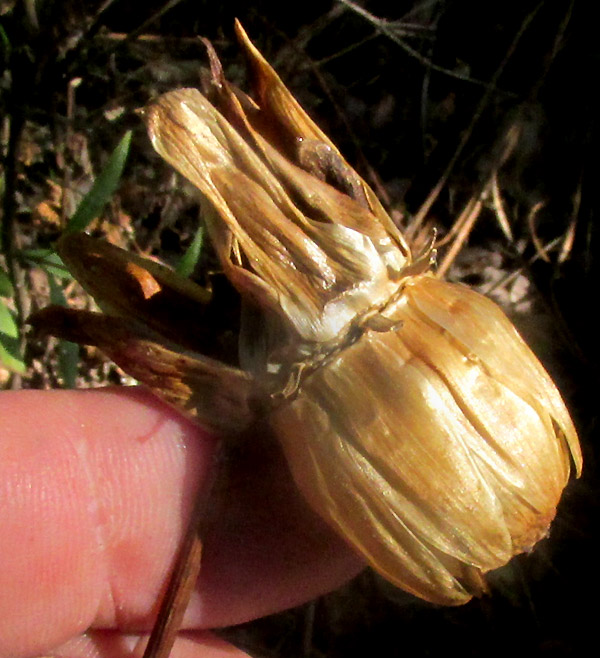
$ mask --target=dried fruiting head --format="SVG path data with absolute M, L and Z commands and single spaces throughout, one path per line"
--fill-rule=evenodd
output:
M 49 309 L 37 318 L 51 333 L 98 345 L 127 370 L 167 400 L 196 415 L 200 423 L 224 433 L 246 428 L 259 416 L 266 417 L 282 445 L 295 480 L 310 504 L 389 580 L 430 601 L 459 604 L 485 588 L 483 574 L 533 546 L 547 531 L 573 464 L 580 473 L 581 455 L 575 429 L 551 379 L 497 305 L 466 288 L 438 281 L 430 274 L 431 249 L 415 259 L 402 235 L 369 188 L 303 110 L 237 24 L 237 31 L 254 73 L 254 100 L 227 82 L 210 44 L 211 71 L 203 91 L 182 88 L 161 96 L 143 111 L 155 149 L 202 192 L 207 227 L 224 271 L 244 302 L 239 368 L 227 367 L 196 352 L 193 330 L 181 331 L 182 309 L 204 304 L 200 290 L 144 259 L 130 258 L 117 248 L 95 246 L 85 235 L 64 238 L 60 251 L 68 264 L 112 316 Z M 113 284 L 107 289 L 97 269 L 109 271 Z M 92 260 L 97 274 L 89 276 Z

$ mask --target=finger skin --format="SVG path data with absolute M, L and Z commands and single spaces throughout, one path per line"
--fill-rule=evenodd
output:
M 51 652 L 51 658 L 141 658 L 147 641 L 147 636 L 141 638 L 133 635 L 125 635 L 108 631 L 97 631 L 86 635 L 77 637 Z M 178 638 L 171 652 L 170 658 L 249 658 L 248 654 L 217 637 L 209 631 L 200 631 L 193 633 L 187 633 Z
M 217 441 L 140 388 L 86 391 L 8 392 L 0 394 L 0 557 L 0 656 L 37 656 L 82 635 L 88 629 L 118 629 L 131 633 L 149 630 L 197 489 L 211 469 Z M 360 562 L 306 507 L 294 489 L 277 449 L 261 435 L 233 449 L 224 485 L 219 486 L 207 539 L 200 581 L 183 624 L 188 628 L 207 628 L 237 623 L 303 602 L 344 582 L 361 568 Z

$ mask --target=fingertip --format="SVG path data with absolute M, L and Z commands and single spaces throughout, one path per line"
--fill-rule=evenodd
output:
M 169 655 L 169 658 L 250 658 L 247 653 L 220 638 L 210 631 L 198 631 L 194 632 L 183 633 L 178 636 Z M 145 647 L 147 643 L 147 638 L 143 638 L 133 654 L 138 658 L 142 658 Z
M 93 631 L 77 637 L 52 650 L 52 658 L 142 658 L 145 649 L 148 641 L 148 635 L 126 635 L 113 631 Z M 176 639 L 170 654 L 168 658 L 249 658 L 248 654 L 230 644 L 208 631 L 200 631 L 191 633 L 180 634 Z
M 27 391 L 4 393 L 0 397 L 0 415 L 2 426 L 0 461 L 0 551 L 3 563 L 0 573 L 0 655 L 32 655 L 84 631 L 92 623 L 105 626 L 148 627 L 152 610 L 165 582 L 196 491 L 210 467 L 215 440 L 149 394 L 136 389 L 104 389 L 92 391 Z M 33 623 L 37 632 L 30 632 Z

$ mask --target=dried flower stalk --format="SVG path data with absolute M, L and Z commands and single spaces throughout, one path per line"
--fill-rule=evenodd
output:
M 497 305 L 467 288 L 437 280 L 430 274 L 431 250 L 414 258 L 405 240 L 370 189 L 293 98 L 238 24 L 236 28 L 254 75 L 255 101 L 227 82 L 210 43 L 211 74 L 203 92 L 184 88 L 165 94 L 143 111 L 155 150 L 203 192 L 208 231 L 226 275 L 241 294 L 244 303 L 239 368 L 228 367 L 200 354 L 203 339 L 195 337 L 190 308 L 203 306 L 202 290 L 150 262 L 80 235 L 64 237 L 59 248 L 67 265 L 110 314 L 102 315 L 50 308 L 38 315 L 36 324 L 60 336 L 99 346 L 123 368 L 173 404 L 194 414 L 201 424 L 223 433 L 241 430 L 265 416 L 282 445 L 296 483 L 314 509 L 389 581 L 431 602 L 458 605 L 485 590 L 484 575 L 545 537 L 573 465 L 578 476 L 582 461 L 575 428 L 553 382 Z

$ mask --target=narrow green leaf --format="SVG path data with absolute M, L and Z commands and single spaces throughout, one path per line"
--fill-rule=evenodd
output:
M 77 388 L 78 365 L 80 357 L 80 345 L 64 340 L 59 340 L 58 352 L 59 373 L 66 388 L 72 389 Z
M 131 140 L 132 132 L 128 131 L 121 140 L 111 155 L 105 167 L 96 179 L 92 188 L 82 200 L 77 209 L 69 221 L 65 229 L 66 232 L 72 232 L 83 231 L 100 213 L 117 189 L 127 157 Z
M 25 373 L 26 367 L 20 352 L 19 337 L 19 331 L 11 311 L 1 299 L 0 301 L 0 361 L 5 367 L 14 372 L 21 374 Z
M 48 273 L 62 279 L 73 280 L 72 276 L 58 254 L 53 249 L 38 248 L 33 249 L 25 249 L 20 252 L 20 257 L 29 263 L 42 269 Z
M 185 277 L 189 277 L 194 272 L 202 251 L 204 232 L 203 227 L 199 227 L 192 242 L 181 259 L 176 269 L 177 273 Z
M 0 42 L 2 45 L 3 53 L 6 60 L 8 60 L 11 54 L 11 45 L 10 40 L 7 33 L 2 25 L 0 23 Z
M 0 336 L 0 363 L 10 371 L 25 375 L 26 369 L 25 363 L 18 353 L 18 349 L 13 341 Z
M 8 275 L 4 269 L 0 267 L 0 296 L 9 297 L 13 297 L 14 292 L 12 284 Z
M 51 276 L 48 278 L 50 290 L 50 300 L 51 304 L 63 306 L 68 307 L 67 301 L 63 291 L 63 287 L 58 283 L 54 277 Z
M 69 341 L 60 340 L 58 344 L 58 373 L 62 380 L 65 388 L 76 388 L 77 380 L 79 357 L 80 359 L 80 346 Z M 55 280 L 53 276 L 49 276 L 50 296 L 50 300 L 52 304 L 67 306 L 67 302 L 60 284 Z
M 5 303 L 0 299 L 0 334 L 10 338 L 17 338 L 19 334 L 18 327 L 12 313 Z

